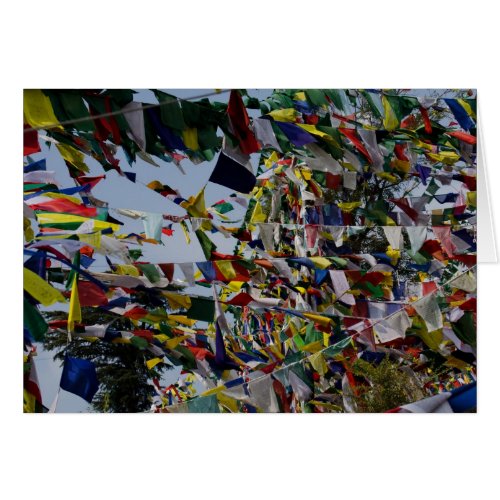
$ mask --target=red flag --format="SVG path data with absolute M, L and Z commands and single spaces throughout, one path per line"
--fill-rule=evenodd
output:
M 326 186 L 328 189 L 332 189 L 337 190 L 340 188 L 342 181 L 342 176 L 337 174 L 332 174 L 328 172 L 326 174 Z
M 435 282 L 431 281 L 429 282 L 423 282 L 422 285 L 422 292 L 424 296 L 428 295 L 428 294 L 432 293 L 437 290 L 437 286 Z
M 121 145 L 121 138 L 118 125 L 113 115 L 108 117 L 94 118 L 94 121 L 96 129 L 94 135 L 99 142 L 102 142 L 108 139 L 111 134 L 113 141 L 116 145 Z M 109 96 L 105 96 L 104 101 L 106 113 L 113 112 Z M 100 113 L 91 105 L 89 105 L 89 110 L 92 117 L 98 116 Z
M 463 181 L 466 185 L 470 191 L 476 191 L 477 187 L 477 181 L 476 177 L 463 175 L 462 178 Z
M 108 304 L 108 300 L 102 289 L 95 284 L 87 281 L 78 280 L 78 291 L 80 306 L 103 306 Z
M 62 213 L 72 214 L 84 217 L 94 217 L 97 215 L 97 211 L 95 207 L 88 207 L 82 204 L 78 204 L 74 203 L 69 200 L 65 199 L 54 199 L 53 201 L 36 204 L 30 206 L 33 210 L 40 211 Z
M 137 319 L 141 319 L 146 316 L 147 316 L 148 312 L 149 311 L 139 306 L 136 306 L 131 309 L 125 312 L 123 316 L 129 318 L 139 320 Z
M 24 134 L 24 147 L 23 156 L 25 156 L 36 153 L 41 151 L 38 139 L 38 132 L 35 130 L 27 132 L 25 129 Z M 24 124 L 24 129 L 30 128 L 28 124 Z
M 477 140 L 478 139 L 474 136 L 465 132 L 459 131 L 455 131 L 451 132 L 447 132 L 447 134 L 460 140 L 467 143 L 472 145 L 476 144 Z
M 432 132 L 432 127 L 429 116 L 427 111 L 424 107 L 420 106 L 420 109 L 421 113 L 424 123 L 425 132 L 429 134 L 433 133 Z
M 172 281 L 174 273 L 174 264 L 172 263 L 160 263 L 162 264 L 158 264 L 158 265 L 162 271 L 166 279 L 170 281 Z
M 245 154 L 250 154 L 259 151 L 260 147 L 253 133 L 249 127 L 250 121 L 240 93 L 236 90 L 232 90 L 230 96 L 227 112 L 232 126 L 233 132 L 239 141 L 240 150 Z
M 357 134 L 356 130 L 352 129 L 344 128 L 339 128 L 338 130 L 350 140 L 354 144 L 355 148 L 363 154 L 367 158 L 370 163 L 372 163 L 372 160 L 368 152 L 360 140 Z
M 76 178 L 76 180 L 80 185 L 89 184 L 93 189 L 97 183 L 106 178 L 105 174 L 100 176 L 93 177 L 87 176 L 80 176 Z
M 415 221 L 417 220 L 419 215 L 417 211 L 410 207 L 408 203 L 408 200 L 404 198 L 399 198 L 401 199 L 391 199 L 389 200 L 397 206 L 413 220 Z
M 396 144 L 394 148 L 394 152 L 398 160 L 404 161 L 408 162 L 409 160 L 405 153 L 406 148 L 406 144 Z
M 247 305 L 254 300 L 249 294 L 242 292 L 237 295 L 230 300 L 225 303 L 228 304 L 238 306 L 245 306 Z

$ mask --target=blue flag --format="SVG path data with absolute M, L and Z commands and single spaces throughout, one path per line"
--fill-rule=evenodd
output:
M 303 129 L 293 123 L 275 121 L 275 123 L 283 132 L 292 144 L 297 147 L 301 147 L 305 145 L 313 142 L 317 142 L 315 138 L 310 134 Z
M 247 194 L 252 191 L 256 183 L 256 179 L 255 175 L 239 162 L 221 152 L 219 156 L 215 167 L 209 179 L 209 181 L 229 188 L 236 191 Z
M 27 173 L 35 171 L 46 171 L 46 162 L 45 158 L 40 160 L 32 163 L 28 165 L 24 166 L 24 173 Z
M 99 387 L 95 366 L 92 362 L 83 359 L 73 358 L 66 355 L 60 385 L 61 389 L 70 392 L 79 396 L 91 404 L 92 400 Z
M 452 408 L 454 413 L 473 412 L 477 409 L 477 387 L 475 381 L 471 383 L 460 387 L 451 391 L 451 395 L 448 402 Z
M 454 99 L 444 99 L 447 104 L 452 112 L 455 118 L 459 124 L 464 130 L 468 131 L 475 126 L 474 123 L 458 100 Z

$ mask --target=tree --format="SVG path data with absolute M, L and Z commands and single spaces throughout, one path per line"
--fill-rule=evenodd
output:
M 67 333 L 59 329 L 51 329 L 46 335 L 44 342 L 44 348 L 51 351 L 55 351 L 54 359 L 63 361 L 66 355 L 91 361 L 95 364 L 100 387 L 92 402 L 93 409 L 98 412 L 127 413 L 143 412 L 150 409 L 154 391 L 151 382 L 151 378 L 158 378 L 170 366 L 163 364 L 156 365 L 152 370 L 147 368 L 146 361 L 153 356 L 141 345 L 126 343 L 115 343 L 101 339 L 94 339 L 87 337 L 74 337 L 71 342 L 67 343 Z M 91 308 L 81 308 L 87 324 L 105 324 L 117 319 L 115 315 Z M 112 324 L 115 330 L 126 329 L 131 329 L 130 321 L 125 318 L 120 318 Z M 65 313 L 44 313 L 52 319 L 66 319 Z
M 353 365 L 353 373 L 365 382 L 357 386 L 357 393 L 347 396 L 355 406 L 357 413 L 381 413 L 424 398 L 425 394 L 421 388 L 421 384 L 410 369 L 390 360 L 388 355 L 378 364 L 370 363 L 362 359 L 357 359 Z

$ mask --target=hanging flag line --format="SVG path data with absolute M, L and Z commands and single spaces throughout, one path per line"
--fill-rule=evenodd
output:
M 52 129 L 54 128 L 58 128 L 63 125 L 69 125 L 82 122 L 91 121 L 103 118 L 135 112 L 138 110 L 132 107 L 131 109 L 124 109 L 76 119 L 68 120 L 39 127 L 32 127 L 24 129 L 24 134 L 35 131 Z M 177 103 L 177 101 L 189 101 L 226 93 L 231 91 L 231 89 L 221 89 L 220 91 L 216 91 L 187 98 L 182 98 L 176 97 L 176 98 L 154 104 L 147 104 L 143 103 L 142 110 L 146 110 L 152 108 L 165 106 L 169 104 Z
M 332 266 L 339 259 L 344 259 L 355 258 L 365 260 L 367 255 L 372 255 L 364 253 L 365 254 L 341 254 L 334 256 L 313 256 L 301 257 L 293 255 L 283 257 L 261 256 L 262 260 L 267 260 L 272 264 L 273 261 L 286 261 L 290 260 L 295 263 L 306 265 L 302 262 L 296 260 L 301 259 L 310 260 L 313 265 L 314 263 L 314 259 L 319 258 L 325 259 L 331 261 Z M 224 259 L 175 262 L 145 262 L 141 261 L 136 264 L 166 265 L 196 264 L 205 263 L 230 262 L 243 262 L 250 263 L 254 261 L 254 258 L 236 258 Z M 107 269 L 110 267 L 103 264 L 95 266 L 91 264 L 92 268 L 87 271 L 88 274 L 97 269 Z M 72 267 L 69 262 L 55 257 L 49 257 L 52 259 L 58 260 L 62 263 L 71 267 Z M 25 248 L 25 254 L 35 255 L 37 253 L 29 248 Z M 130 265 L 135 266 L 135 263 L 115 264 L 113 265 Z M 51 240 L 43 240 L 49 247 Z M 73 268 L 78 269 L 89 279 L 81 268 Z M 383 264 L 384 263 L 378 263 L 374 265 Z M 31 247 L 34 248 L 39 249 L 39 247 Z M 460 256 L 465 254 L 456 254 Z M 59 241 L 57 244 L 61 244 Z M 134 242 L 130 244 L 136 244 Z
M 348 340 L 344 339 L 335 344 L 326 347 L 314 353 L 310 354 L 300 360 L 288 364 L 275 370 L 272 372 L 247 381 L 243 381 L 225 389 L 231 389 L 269 377 L 280 371 L 287 369 L 294 365 L 301 364 L 307 361 L 312 357 L 322 353 L 329 349 L 333 348 L 337 345 Z M 411 303 L 412 306 L 422 300 L 423 300 L 436 293 L 452 282 L 476 267 L 476 265 L 471 268 L 449 279 L 446 283 L 439 285 L 437 289 L 431 292 L 425 296 Z M 401 309 L 381 319 L 351 336 L 348 341 L 352 341 L 355 338 L 360 336 L 364 332 L 371 329 L 378 324 L 396 315 L 401 313 Z M 194 400 L 212 395 L 214 390 L 219 389 L 216 387 L 204 392 L 211 392 L 211 394 L 204 395 L 203 393 L 185 401 L 185 402 L 167 406 L 166 408 L 175 407 L 185 403 L 188 403 Z M 258 369 L 246 372 L 248 373 L 252 373 Z
M 39 127 L 35 127 L 25 128 L 23 132 L 24 134 L 35 131 L 42 130 L 47 130 L 60 127 L 60 126 L 86 122 L 109 117 L 135 112 L 137 112 L 137 109 L 132 108 L 130 109 L 124 109 L 103 113 L 96 115 L 68 120 Z M 220 90 L 187 98 L 182 98 L 176 97 L 172 99 L 153 104 L 148 104 L 142 103 L 142 110 L 146 110 L 152 108 L 159 107 L 175 103 L 178 101 L 189 101 L 226 93 L 231 91 L 231 89 L 220 89 Z M 405 95 L 390 95 L 382 91 L 379 95 L 387 95 L 391 97 L 402 97 L 418 99 L 417 97 Z M 446 98 L 435 98 L 436 103 L 441 100 L 446 101 Z M 353 130 L 357 130 L 358 126 L 358 122 L 355 121 Z M 378 129 L 373 129 L 370 125 L 369 129 L 374 130 L 387 130 L 386 128 Z M 356 116 L 356 106 L 354 106 L 355 114 Z M 359 122 L 359 125 L 363 126 L 365 125 Z M 358 97 L 361 95 L 357 90 Z M 348 127 L 336 127 L 339 128 L 350 128 Z M 406 129 L 397 129 L 401 131 Z
M 393 304 L 410 305 L 414 302 L 405 301 L 383 300 L 371 300 L 367 298 L 362 300 L 369 303 L 382 304 Z M 337 296 L 330 306 L 332 306 L 342 298 L 346 294 L 352 293 L 354 291 L 354 287 L 364 280 L 362 275 L 359 280 L 355 280 L 341 295 Z M 276 309 L 276 306 L 267 306 L 261 305 L 259 308 L 270 310 L 279 310 L 289 315 L 290 313 L 287 309 L 283 308 Z M 342 314 L 340 317 L 350 319 L 370 320 L 369 317 L 354 316 Z M 200 298 L 205 299 L 209 296 L 204 296 L 178 293 L 180 296 L 184 296 L 192 298 Z M 225 283 L 217 280 L 213 280 L 212 284 L 217 284 L 226 289 L 230 289 Z M 312 314 L 316 314 L 319 316 L 329 318 L 334 315 L 328 315 L 312 311 Z M 274 297 L 261 297 L 253 299 L 258 302 L 261 298 L 268 299 Z M 475 265 L 466 269 L 465 273 L 475 268 Z M 239 305 L 228 304 L 234 307 L 244 307 Z M 312 319 L 305 317 L 301 319 L 315 321 Z M 231 291 L 237 294 L 241 292 L 232 290 Z M 306 313 L 311 311 L 302 311 Z M 289 287 L 285 283 L 284 286 Z M 227 304 L 225 301 L 221 303 Z M 445 286 L 445 284 L 440 286 Z

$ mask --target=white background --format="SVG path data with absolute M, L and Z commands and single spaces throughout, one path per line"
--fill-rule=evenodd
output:
M 498 77 L 499 17 L 493 2 L 429 1 L 273 2 L 269 1 L 111 2 L 89 0 L 79 3 L 63 1 L 25 1 L 3 5 L 0 33 L 2 40 L 1 168 L 2 233 L 1 376 L 0 494 L 9 499 L 36 497 L 41 499 L 128 498 L 281 498 L 468 499 L 498 498 L 499 410 L 499 265 L 481 264 L 479 271 L 479 414 L 470 415 L 23 415 L 21 393 L 22 255 L 21 202 L 22 88 L 230 88 L 346 88 L 477 88 L 496 231 L 500 220 L 497 213 L 500 173 L 497 163 L 498 153 L 500 87 Z

